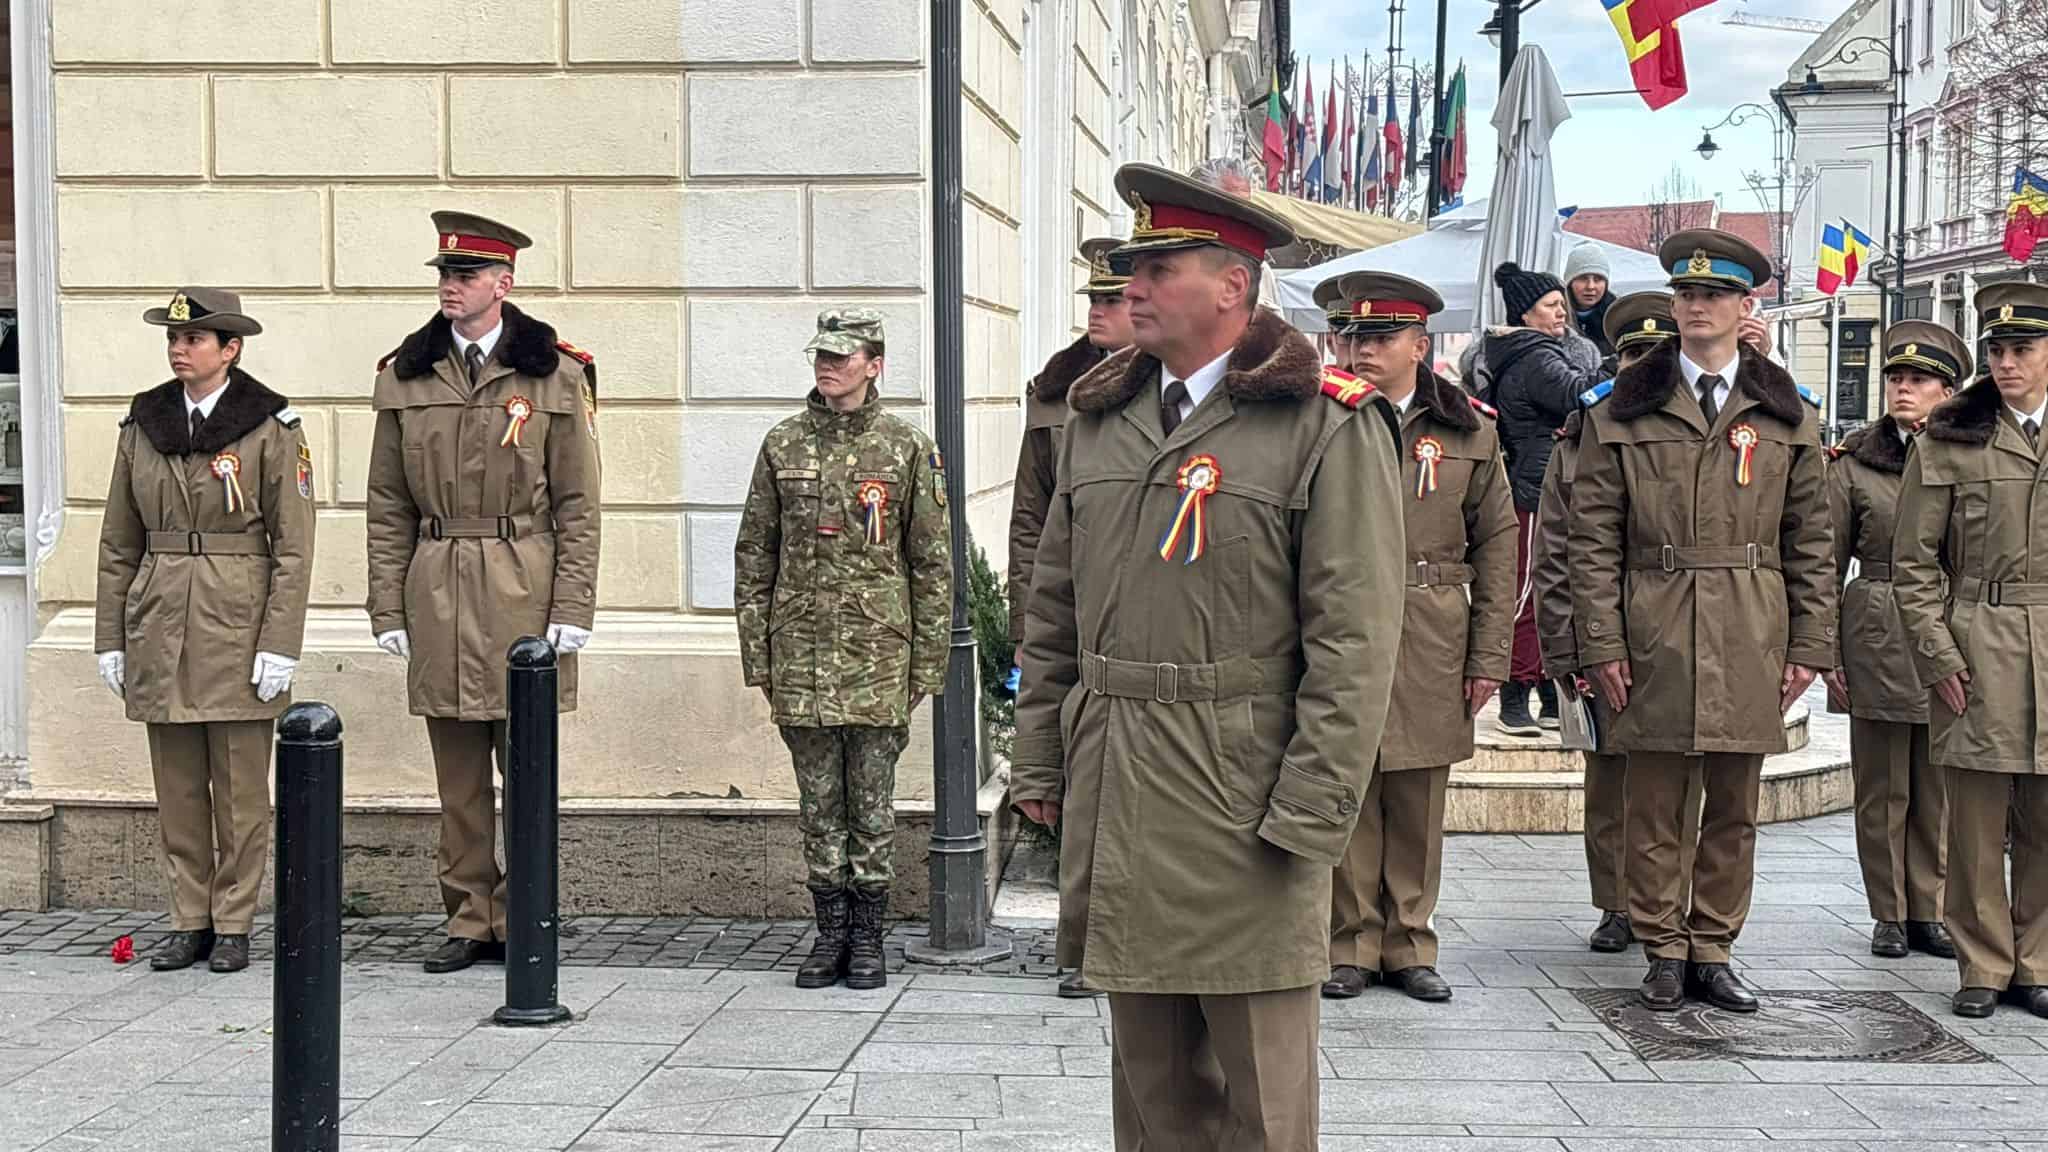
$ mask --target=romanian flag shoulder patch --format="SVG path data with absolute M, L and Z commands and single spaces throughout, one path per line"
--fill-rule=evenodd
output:
M 1496 408 L 1474 396 L 1467 396 L 1468 401 L 1474 410 L 1489 418 L 1498 419 L 1499 414 Z
M 1321 390 L 1323 394 L 1352 409 L 1358 409 L 1376 390 L 1371 384 L 1345 371 L 1332 367 L 1324 367 L 1321 382 Z

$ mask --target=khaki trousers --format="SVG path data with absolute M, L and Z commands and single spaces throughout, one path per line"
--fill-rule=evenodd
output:
M 1941 921 L 1943 914 L 1943 891 L 1946 868 L 1946 786 L 1942 770 L 1929 763 L 1929 725 L 1850 718 L 1856 842 L 1870 912 L 1875 921 Z
M 269 775 L 274 720 L 146 725 L 160 823 L 163 866 L 171 887 L 172 929 L 179 931 L 212 929 L 218 933 L 242 935 L 250 933 L 270 848 L 271 810 Z
M 1945 923 L 1956 944 L 1962 986 L 1997 989 L 2048 984 L 2048 776 L 1973 771 L 1951 767 L 1946 769 L 1948 805 L 1948 862 Z M 2007 896 L 2005 846 L 2008 818 L 2011 832 L 2011 897 Z
M 1393 971 L 1437 964 L 1438 939 L 1431 922 L 1440 892 L 1444 813 L 1449 767 L 1374 772 L 1344 857 L 1333 877 L 1331 928 L 1331 965 L 1349 964 L 1373 971 Z
M 1587 752 L 1585 758 L 1583 832 L 1593 906 L 1605 912 L 1627 914 L 1627 872 L 1625 784 L 1628 758 L 1622 754 Z M 1698 839 L 1702 784 L 1696 764 L 1688 774 L 1685 809 L 1680 824 L 1681 841 L 1680 872 L 1687 886 L 1686 900 L 1689 904 L 1690 878 Z
M 505 940 L 506 882 L 496 856 L 497 813 L 493 761 L 500 776 L 504 769 L 506 722 L 427 718 L 426 723 L 434 760 L 441 811 L 440 842 L 437 855 L 438 876 L 448 920 L 448 936 L 481 941 Z
M 1626 890 L 1630 921 L 1647 957 L 1725 964 L 1749 911 L 1752 895 L 1762 754 L 1708 753 L 1694 757 L 1676 753 L 1632 752 L 1624 784 L 1629 857 Z M 1683 829 L 1688 817 L 1689 776 L 1698 770 L 1702 786 L 1697 848 L 1689 869 L 1684 859 Z M 1685 879 L 1689 871 L 1692 883 L 1690 910 L 1686 904 Z
M 1108 994 L 1113 1031 L 1111 1080 L 1116 1152 L 1317 1152 L 1319 1141 L 1319 987 L 1313 987 L 1234 995 Z

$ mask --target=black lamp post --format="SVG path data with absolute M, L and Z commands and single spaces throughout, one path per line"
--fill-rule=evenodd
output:
M 1895 179 L 1895 187 L 1887 190 L 1884 213 L 1894 272 L 1894 290 L 1888 317 L 1894 321 L 1904 319 L 1906 264 L 1906 207 L 1908 172 L 1903 88 L 1905 72 L 1899 63 L 1898 22 L 1892 20 L 1892 43 L 1868 36 L 1850 38 L 1827 58 L 1808 67 L 1800 92 L 1805 96 L 1819 96 L 1828 91 L 1828 85 L 1819 79 L 1816 69 L 1836 63 L 1853 63 L 1866 53 L 1876 53 L 1887 61 L 1892 94 L 1887 106 L 1888 134 L 1886 151 L 1888 175 Z M 1896 210 L 1892 202 L 1896 192 Z
M 1702 140 L 1694 149 L 1703 159 L 1712 160 L 1721 149 L 1711 134 L 1714 128 L 1739 125 L 1759 117 L 1770 123 L 1773 133 L 1773 154 L 1777 188 L 1777 206 L 1773 223 L 1773 244 L 1777 250 L 1773 261 L 1776 285 L 1776 304 L 1786 303 L 1786 282 L 1788 277 L 1789 223 L 1785 211 L 1785 191 L 1790 179 L 1790 155 L 1786 146 L 1787 120 L 1760 104 L 1746 102 L 1737 105 L 1720 121 L 1704 130 Z

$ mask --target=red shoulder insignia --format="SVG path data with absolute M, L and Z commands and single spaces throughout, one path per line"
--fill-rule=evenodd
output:
M 594 363 L 594 356 L 566 341 L 558 340 L 555 345 L 559 351 L 575 359 L 586 366 Z
M 1359 408 L 1376 389 L 1369 383 L 1349 373 L 1327 365 L 1323 370 L 1321 381 L 1321 390 L 1323 394 L 1353 409 Z
M 1498 419 L 1499 413 L 1494 407 L 1474 396 L 1468 395 L 1467 399 L 1473 409 L 1490 418 Z
M 399 355 L 401 349 L 395 349 L 378 361 L 376 371 L 380 373 L 384 371 Z
M 1846 453 L 1846 448 L 1841 444 L 1835 444 L 1827 447 L 1826 451 L 1830 460 L 1838 459 Z

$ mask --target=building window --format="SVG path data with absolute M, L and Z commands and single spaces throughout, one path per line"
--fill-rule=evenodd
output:
M 1935 0 L 1925 0 L 1922 12 L 1923 23 L 1920 61 L 1923 65 L 1931 63 L 1933 58 L 1935 37 Z
M 1947 216 L 1952 217 L 1964 214 L 1969 187 L 1968 156 L 1965 136 L 1959 124 L 1951 124 L 1947 133 L 1947 171 L 1948 197 Z
M 1917 142 L 1916 151 L 1918 178 L 1917 184 L 1918 192 L 1914 219 L 1916 228 L 1927 225 L 1930 214 L 1932 183 L 1931 141 L 1923 134 Z
M 1910 55 L 1914 40 L 1914 9 L 1913 4 L 1909 1 L 1900 6 L 1901 18 L 1901 32 L 1899 43 L 1902 53 Z

